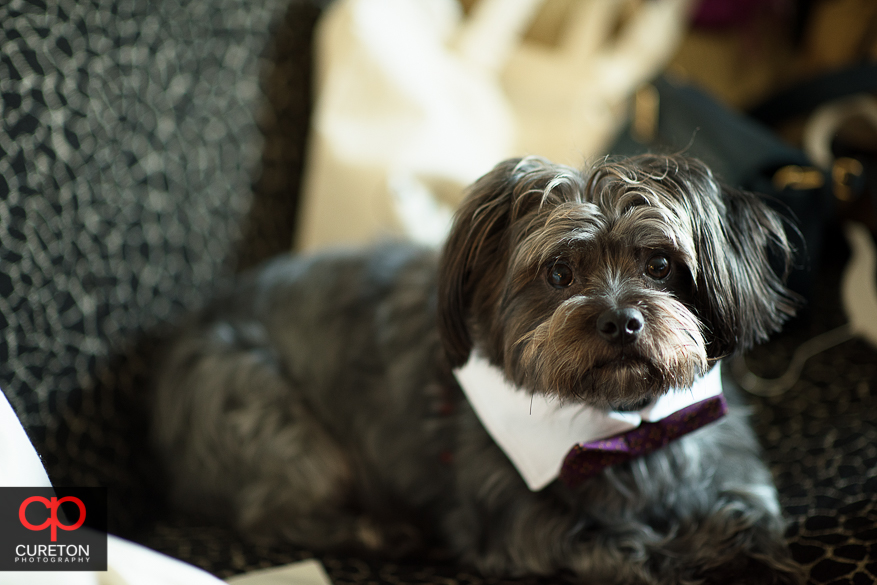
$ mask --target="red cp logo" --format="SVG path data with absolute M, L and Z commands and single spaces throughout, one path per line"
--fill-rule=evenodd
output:
M 55 497 L 49 499 L 39 496 L 33 496 L 24 500 L 19 509 L 19 518 L 23 526 L 28 529 L 34 531 L 43 530 L 51 526 L 51 541 L 55 543 L 57 536 L 57 528 L 67 531 L 77 530 L 83 523 L 86 513 L 84 504 L 80 499 L 72 496 L 67 496 L 59 499 Z M 41 502 L 50 512 L 50 516 L 46 521 L 39 525 L 32 525 L 26 518 L 26 508 L 33 502 Z M 66 525 L 60 522 L 57 516 L 58 507 L 63 503 L 68 501 L 75 503 L 80 512 L 79 518 L 77 522 L 70 525 Z

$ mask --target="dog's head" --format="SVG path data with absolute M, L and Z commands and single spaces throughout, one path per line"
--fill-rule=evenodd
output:
M 781 218 L 754 195 L 723 188 L 702 163 L 689 158 L 646 155 L 618 161 L 608 161 L 585 173 L 536 158 L 505 161 L 474 184 L 459 210 L 441 260 L 438 320 L 445 349 L 452 365 L 463 365 L 475 345 L 515 383 L 530 390 L 615 409 L 635 409 L 673 387 L 687 387 L 714 361 L 763 340 L 794 312 L 795 301 L 770 263 L 789 265 L 792 253 Z

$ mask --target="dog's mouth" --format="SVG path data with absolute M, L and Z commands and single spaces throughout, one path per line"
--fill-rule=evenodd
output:
M 598 407 L 620 412 L 633 412 L 646 408 L 667 390 L 665 378 L 655 364 L 642 356 L 626 355 L 594 363 L 579 379 L 572 394 L 582 401 Z
M 597 362 L 592 366 L 591 370 L 606 372 L 613 370 L 651 368 L 652 364 L 648 360 L 636 355 L 622 355 L 617 357 Z

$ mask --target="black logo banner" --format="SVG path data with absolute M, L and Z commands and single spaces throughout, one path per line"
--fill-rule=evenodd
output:
M 86 488 L 0 487 L 0 571 L 107 571 L 107 497 L 106 488 Z

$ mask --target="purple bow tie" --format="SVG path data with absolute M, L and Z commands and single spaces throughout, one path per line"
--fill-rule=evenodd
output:
M 608 467 L 637 458 L 662 448 L 672 441 L 719 419 L 729 411 L 723 395 L 719 394 L 688 406 L 656 422 L 643 422 L 637 428 L 612 437 L 591 442 L 576 444 L 565 457 L 560 473 L 560 478 L 567 486 L 574 487 Z

